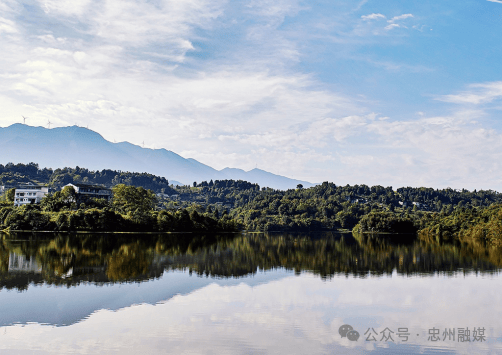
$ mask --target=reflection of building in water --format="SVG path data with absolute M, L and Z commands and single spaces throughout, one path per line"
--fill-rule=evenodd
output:
M 11 272 L 18 272 L 16 271 L 28 272 L 41 273 L 42 269 L 40 265 L 39 266 L 34 257 L 19 255 L 15 253 L 11 252 L 9 256 L 9 266 L 8 271 Z

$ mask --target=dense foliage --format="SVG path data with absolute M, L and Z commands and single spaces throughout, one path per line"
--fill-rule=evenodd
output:
M 168 180 L 165 178 L 146 173 L 125 172 L 106 169 L 99 171 L 93 171 L 83 168 L 78 167 L 73 168 L 53 169 L 48 168 L 40 169 L 38 165 L 34 163 L 24 164 L 14 164 L 10 163 L 5 165 L 0 164 L 0 185 L 14 186 L 20 184 L 30 182 L 36 184 L 44 184 L 54 188 L 60 188 L 70 183 L 75 183 L 96 184 L 111 187 L 120 184 L 142 187 L 159 193 L 174 194 L 176 193 L 169 184 Z
M 192 208 L 173 211 L 158 211 L 154 209 L 156 198 L 152 192 L 141 187 L 128 186 L 120 184 L 113 188 L 114 196 L 110 203 L 104 200 L 97 200 L 91 201 L 91 207 L 81 204 L 77 210 L 75 200 L 75 192 L 72 187 L 66 187 L 61 191 L 45 197 L 39 205 L 25 205 L 17 208 L 7 205 L 0 207 L 0 225 L 10 230 L 79 231 L 158 231 L 166 232 L 179 231 L 229 231 L 236 230 L 235 222 L 226 215 L 220 217 L 210 213 L 198 213 L 196 209 Z
M 236 205 L 230 214 L 250 230 L 287 231 L 331 230 L 340 228 L 352 230 L 364 215 L 372 214 L 379 217 L 378 213 L 389 213 L 384 216 L 396 221 L 411 219 L 417 228 L 421 228 L 425 226 L 430 215 L 437 213 L 449 215 L 457 208 L 482 208 L 498 202 L 502 202 L 502 195 L 493 191 L 476 191 L 470 192 L 466 190 L 458 191 L 450 189 L 438 190 L 422 188 L 405 188 L 394 190 L 390 187 L 358 185 L 338 186 L 332 183 L 324 182 L 323 184 L 307 189 L 300 188 L 283 191 L 268 189 L 262 189 L 259 193 L 247 194 L 240 192 L 238 201 L 245 201 Z M 401 231 L 400 222 L 391 228 L 384 224 L 363 226 L 362 230 L 370 231 L 372 227 L 375 232 Z M 370 219 L 365 219 L 365 223 Z
M 395 213 L 387 212 L 371 212 L 370 214 L 364 215 L 353 230 L 353 232 L 358 233 L 371 232 L 375 231 L 387 233 L 416 233 L 417 228 L 413 220 L 409 217 L 403 217 Z
M 502 246 L 502 204 L 496 204 L 487 208 L 469 209 L 463 208 L 455 210 L 453 213 L 448 215 L 442 214 L 431 216 L 425 227 L 421 229 L 419 234 L 422 239 L 433 240 L 440 242 L 446 241 L 457 240 L 464 242 L 472 242 L 483 243 L 496 246 Z
M 71 191 L 63 189 L 45 198 L 40 206 L 12 209 L 12 190 L 0 197 L 0 223 L 11 228 L 24 226 L 38 229 L 44 226 L 53 230 L 91 228 L 93 219 L 97 212 L 102 217 L 94 222 L 98 229 L 117 230 L 181 230 L 185 224 L 188 230 L 214 227 L 214 221 L 220 224 L 218 228 L 224 228 L 231 220 L 232 227 L 255 231 L 325 231 L 342 229 L 373 233 L 378 232 L 397 233 L 421 231 L 420 236 L 441 240 L 473 238 L 496 244 L 499 236 L 500 215 L 496 206 L 502 203 L 502 194 L 491 190 L 477 191 L 405 187 L 394 190 L 390 187 L 358 185 L 339 186 L 328 182 L 306 189 L 299 185 L 295 188 L 284 191 L 267 188 L 246 181 L 226 180 L 205 181 L 184 186 L 170 186 L 167 179 L 153 175 L 106 170 L 92 171 L 83 168 L 39 169 L 37 163 L 0 165 L 0 184 L 30 181 L 60 188 L 68 183 L 80 182 L 105 185 L 114 189 L 115 196 L 111 203 L 105 200 L 89 200 L 84 204 L 77 203 Z

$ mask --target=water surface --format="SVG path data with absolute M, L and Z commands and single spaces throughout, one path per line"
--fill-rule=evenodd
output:
M 184 234 L 156 235 L 115 235 L 56 234 L 52 235 L 4 235 L 0 248 L 0 348 L 10 353 L 73 354 L 117 353 L 180 354 L 307 354 L 401 354 L 405 353 L 502 354 L 502 305 L 500 268 L 502 252 L 477 245 L 435 245 L 417 241 L 405 245 L 393 244 L 377 236 L 355 239 L 350 235 L 329 234 L 315 235 L 248 234 L 219 236 Z M 356 342 L 340 335 L 339 328 L 347 324 L 360 334 Z

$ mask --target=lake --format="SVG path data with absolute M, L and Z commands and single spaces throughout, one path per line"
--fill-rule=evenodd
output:
M 323 233 L 307 235 L 279 234 L 224 234 L 220 235 L 174 234 L 3 234 L 0 245 L 0 351 L 12 354 L 384 354 L 502 354 L 502 281 L 501 277 L 502 251 L 478 245 L 434 244 L 417 241 L 401 244 L 392 243 L 384 236 L 368 236 L 356 239 L 350 234 Z

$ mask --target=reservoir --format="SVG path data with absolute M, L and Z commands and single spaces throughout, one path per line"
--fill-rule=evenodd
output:
M 316 234 L 227 234 L 223 235 L 171 234 L 29 234 L 2 235 L 0 254 L 0 350 L 10 354 L 116 354 L 404 354 L 502 354 L 502 286 L 500 272 L 502 252 L 478 245 L 430 244 L 417 240 L 404 244 L 394 244 L 381 235 L 355 239 L 351 234 L 322 233 Z

